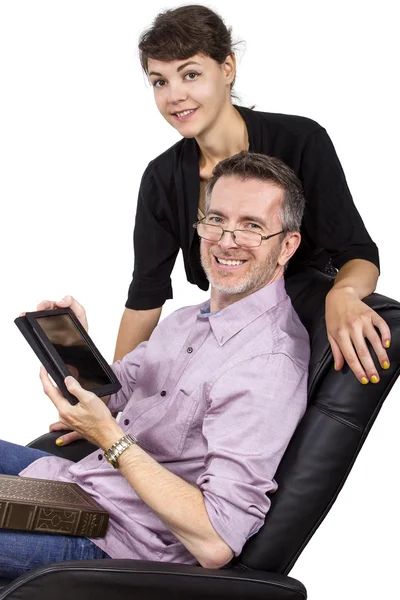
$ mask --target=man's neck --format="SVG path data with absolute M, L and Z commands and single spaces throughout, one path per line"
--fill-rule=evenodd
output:
M 230 294 L 221 292 L 217 290 L 211 285 L 210 296 L 210 312 L 217 312 L 244 298 L 277 281 L 283 277 L 283 268 L 279 268 L 268 282 L 253 290 L 241 293 L 235 294 Z

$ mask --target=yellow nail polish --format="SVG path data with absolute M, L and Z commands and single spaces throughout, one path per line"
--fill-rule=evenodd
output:
M 388 362 L 389 361 L 384 361 L 382 364 L 383 369 L 389 369 L 389 365 L 390 366 Z
M 64 439 L 60 438 L 56 440 L 56 445 L 61 446 L 63 444 L 63 440 Z
M 335 361 L 334 364 L 334 369 L 337 370 L 337 366 Z
M 365 377 L 364 376 L 361 380 L 361 383 L 364 385 L 368 384 L 368 379 Z
M 385 345 L 386 348 L 389 348 L 390 346 L 390 340 L 386 340 Z
M 370 380 L 371 382 L 375 384 L 378 383 L 379 380 L 377 376 L 373 375 Z

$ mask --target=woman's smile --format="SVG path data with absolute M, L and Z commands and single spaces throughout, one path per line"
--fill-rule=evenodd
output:
M 197 112 L 197 108 L 193 109 L 188 109 L 171 113 L 173 117 L 179 121 L 184 121 L 188 120 Z

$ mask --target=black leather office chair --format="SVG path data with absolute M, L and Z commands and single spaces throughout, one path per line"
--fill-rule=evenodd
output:
M 183 599 L 232 600 L 245 598 L 249 600 L 304 600 L 307 596 L 306 589 L 300 582 L 287 576 L 303 549 L 326 515 L 341 489 L 374 421 L 400 370 L 400 303 L 378 294 L 372 294 L 365 301 L 387 321 L 392 332 L 392 344 L 389 352 L 391 368 L 380 372 L 381 382 L 362 386 L 347 367 L 335 373 L 324 322 L 324 298 L 332 283 L 330 278 L 311 270 L 291 279 L 286 285 L 296 308 L 310 334 L 312 346 L 309 387 L 309 406 L 286 452 L 275 477 L 280 487 L 271 498 L 272 504 L 263 527 L 245 546 L 240 556 L 227 568 L 215 571 L 192 566 L 128 560 L 112 560 L 78 561 L 48 565 L 35 569 L 11 582 L 0 581 L 0 600 L 85 600 L 90 597 L 100 600 L 172 600 Z M 40 437 L 30 445 L 77 461 L 95 448 L 84 441 L 63 448 L 56 447 L 54 442 L 59 432 Z

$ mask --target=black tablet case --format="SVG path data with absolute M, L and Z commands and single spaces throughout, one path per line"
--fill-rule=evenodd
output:
M 27 318 L 23 316 L 15 319 L 15 323 L 49 374 L 60 389 L 64 397 L 72 404 L 77 404 L 79 400 L 68 391 L 64 383 L 64 379 L 55 365 L 55 359 L 42 344 L 34 332 Z M 94 393 L 99 396 L 115 393 L 121 389 L 121 385 L 114 373 L 111 371 L 114 381 L 107 386 L 107 392 L 102 392 L 101 388 Z M 90 341 L 91 345 L 95 348 L 96 353 L 101 356 L 93 342 L 86 332 L 86 336 Z M 101 359 L 106 362 L 102 356 Z

